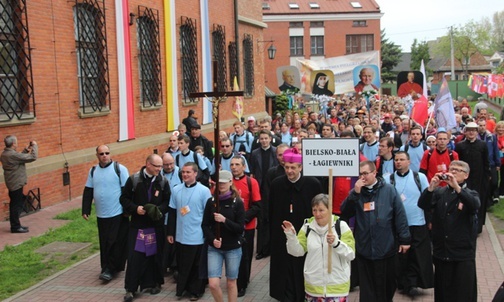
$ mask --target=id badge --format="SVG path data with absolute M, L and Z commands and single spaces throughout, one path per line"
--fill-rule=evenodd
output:
M 364 212 L 373 211 L 375 210 L 375 203 L 373 200 L 372 202 L 368 202 L 364 203 Z
M 404 193 L 400 195 L 401 200 L 404 202 L 406 201 L 406 196 L 404 194 Z
M 183 217 L 184 216 L 190 212 L 190 209 L 188 205 L 185 206 L 180 209 L 180 212 Z
M 159 192 L 160 191 L 156 190 L 154 196 L 157 197 L 159 196 Z

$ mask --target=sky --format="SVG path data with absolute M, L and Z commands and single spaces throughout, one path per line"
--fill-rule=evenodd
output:
M 472 19 L 479 22 L 484 17 L 488 17 L 491 19 L 495 12 L 504 10 L 504 0 L 424 0 L 420 1 L 396 0 L 374 0 L 379 4 L 381 11 L 384 15 L 381 19 L 381 30 L 385 29 L 386 38 L 398 45 L 401 46 L 403 52 L 410 52 L 411 46 L 415 37 L 419 42 L 433 40 L 447 34 L 450 26 L 458 26 L 463 25 Z

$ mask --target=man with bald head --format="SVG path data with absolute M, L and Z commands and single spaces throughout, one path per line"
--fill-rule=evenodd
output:
M 147 157 L 145 165 L 137 172 L 129 177 L 121 194 L 120 201 L 125 213 L 131 215 L 131 219 L 128 237 L 128 264 L 125 279 L 126 294 L 123 301 L 131 302 L 140 285 L 140 290 L 149 289 L 152 295 L 159 293 L 164 280 L 164 274 L 162 266 L 163 252 L 164 231 L 162 215 L 167 213 L 171 194 L 170 187 L 167 180 L 161 173 L 163 166 L 163 159 L 158 154 L 152 154 Z
M 101 145 L 96 148 L 96 155 L 98 160 L 98 164 L 93 166 L 89 171 L 82 198 L 82 217 L 87 221 L 91 213 L 91 206 L 94 198 L 96 211 L 100 249 L 101 274 L 99 275 L 99 279 L 107 282 L 113 279 L 116 272 L 124 270 L 127 255 L 126 250 L 127 235 L 129 222 L 127 217 L 123 215 L 123 209 L 120 203 L 121 192 L 129 176 L 128 169 L 124 166 L 111 160 L 110 151 L 109 147 L 105 145 Z

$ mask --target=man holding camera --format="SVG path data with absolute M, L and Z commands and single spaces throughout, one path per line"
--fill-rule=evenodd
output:
M 424 190 L 417 205 L 425 211 L 432 211 L 432 227 L 433 261 L 435 268 L 435 277 L 434 286 L 435 301 L 477 301 L 476 264 L 475 260 L 477 231 L 477 212 L 480 207 L 480 199 L 477 192 L 469 188 L 466 182 L 470 173 L 470 168 L 466 162 L 456 160 L 451 162 L 446 173 L 440 172 L 435 174 L 426 190 Z M 448 186 L 440 187 L 444 183 Z
M 38 144 L 34 141 L 30 141 L 29 145 L 21 152 L 17 152 L 18 144 L 17 137 L 11 134 L 4 138 L 5 148 L 0 158 L 4 172 L 5 183 L 9 192 L 10 201 L 9 206 L 11 233 L 25 233 L 29 232 L 28 227 L 22 226 L 19 219 L 25 197 L 23 193 L 23 188 L 27 183 L 27 177 L 25 164 L 36 160 L 38 156 Z

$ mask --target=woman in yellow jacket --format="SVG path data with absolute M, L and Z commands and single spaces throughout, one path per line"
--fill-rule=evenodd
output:
M 336 215 L 330 215 L 328 207 L 328 196 L 324 194 L 317 194 L 312 201 L 312 209 L 313 217 L 306 219 L 304 224 L 296 236 L 296 231 L 289 221 L 284 221 L 282 226 L 287 238 L 287 252 L 296 257 L 306 256 L 304 267 L 305 291 L 305 301 L 312 302 L 347 302 L 350 286 L 350 263 L 355 257 L 355 241 L 349 226 Z M 328 273 L 328 246 L 332 246 L 331 253 L 331 273 Z M 332 229 L 332 233 L 328 233 L 328 224 Z

